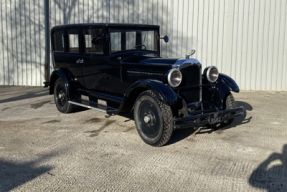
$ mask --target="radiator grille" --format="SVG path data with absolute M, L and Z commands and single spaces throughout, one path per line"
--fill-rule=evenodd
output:
M 181 83 L 180 87 L 182 87 L 200 85 L 201 71 L 201 70 L 200 66 L 196 65 L 191 65 L 193 66 L 189 66 L 181 70 L 183 77 L 182 83 Z M 196 87 L 196 88 L 187 89 L 183 90 L 179 90 L 179 95 L 184 98 L 187 103 L 189 103 L 196 102 L 200 100 L 200 87 Z

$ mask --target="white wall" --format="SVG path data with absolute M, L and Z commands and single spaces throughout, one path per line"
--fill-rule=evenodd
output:
M 287 91 L 287 35 L 287 0 L 50 0 L 50 26 L 73 23 L 91 23 L 96 22 L 156 24 L 161 25 L 161 35 L 167 35 L 171 38 L 169 43 L 161 42 L 161 54 L 169 57 L 182 57 L 194 47 L 197 51 L 194 56 L 205 66 L 216 65 L 220 71 L 234 78 L 242 90 L 262 90 Z M 45 44 L 44 27 L 44 0 L 1 0 L 0 27 L 0 85 L 41 85 L 44 80 Z

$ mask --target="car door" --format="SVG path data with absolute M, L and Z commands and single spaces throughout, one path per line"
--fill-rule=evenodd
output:
M 82 30 L 83 48 L 83 53 L 81 58 L 84 60 L 83 63 L 83 74 L 86 87 L 87 90 L 97 92 L 107 92 L 107 89 L 106 82 L 108 78 L 106 71 L 106 66 L 108 58 L 104 53 L 104 41 L 103 37 L 104 35 L 104 31 L 102 27 L 98 27 L 96 28 L 87 28 Z M 94 38 L 94 43 L 92 43 L 93 38 Z
M 75 28 L 77 29 L 68 29 L 67 32 L 67 39 L 66 37 L 67 42 L 67 46 L 68 48 L 65 55 L 65 61 L 66 67 L 70 73 L 75 83 L 75 87 L 76 86 L 80 88 L 84 88 L 85 86 L 84 80 L 83 77 L 82 66 L 84 62 L 83 58 L 80 56 L 82 55 L 81 53 L 80 46 L 79 29 Z

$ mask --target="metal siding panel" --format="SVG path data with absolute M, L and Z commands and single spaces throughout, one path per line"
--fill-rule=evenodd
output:
M 199 51 L 198 44 L 199 44 L 198 37 L 198 25 L 199 9 L 199 0 L 194 0 L 193 3 L 193 8 L 191 9 L 193 13 L 193 16 L 191 22 L 192 20 L 191 24 L 192 30 L 192 49 L 195 49 L 196 51 L 196 53 L 191 57 L 195 58 L 199 57 L 198 56 L 197 52 Z
M 184 57 L 185 55 L 186 54 L 190 52 L 190 50 L 188 50 L 188 20 L 188 0 L 184 0 L 183 3 L 183 10 L 182 27 L 183 25 L 182 30 L 182 36 L 181 40 L 182 42 L 180 46 L 181 48 L 181 53 L 180 57 Z
M 40 39 L 39 38 L 39 27 L 40 25 L 38 17 L 39 18 L 38 10 L 39 12 L 39 1 L 35 0 L 33 1 L 34 5 L 34 40 L 35 58 L 35 69 L 34 67 L 35 75 L 35 82 L 36 86 L 40 86 L 41 84 L 40 76 L 39 75 L 39 71 L 40 59 L 39 55 L 40 51 L 39 46 Z
M 184 18 L 183 10 L 184 4 L 182 0 L 178 0 L 178 13 L 177 11 L 178 16 L 177 21 L 178 25 L 177 30 L 178 31 L 177 34 L 177 38 L 174 40 L 177 42 L 176 45 L 176 56 L 179 57 L 183 57 L 182 52 L 182 48 L 184 44 L 183 39 L 184 34 L 183 32 L 184 28 L 183 23 L 183 16 Z
M 4 49 L 5 51 L 4 42 L 4 38 L 5 38 L 4 34 L 3 23 L 4 23 L 3 21 L 5 17 L 3 15 L 3 11 L 4 7 L 3 3 L 0 3 L 0 12 L 1 10 L 0 15 L 0 85 L 4 85 L 5 81 L 4 79 L 5 79 L 4 69 L 5 65 L 4 60 Z
M 277 90 L 284 90 L 283 86 L 287 87 L 287 85 L 286 80 L 284 83 L 284 78 L 286 75 L 286 67 L 284 71 L 284 65 L 285 67 L 287 62 L 285 57 L 285 61 L 283 56 L 287 54 L 286 53 L 286 51 L 284 55 L 284 46 L 285 48 L 287 42 L 285 41 L 287 38 L 287 34 L 284 33 L 287 31 L 286 19 L 287 13 L 287 11 L 285 15 L 285 11 L 287 8 L 287 2 L 286 0 L 282 0 L 282 4 L 280 13 L 282 17 L 280 25 L 280 29 L 279 46 L 279 57 L 277 74 L 278 76 Z M 287 90 L 286 88 L 285 90 Z
M 9 21 L 9 25 L 8 27 L 10 31 L 9 37 L 10 36 L 9 40 L 10 48 L 9 52 L 10 58 L 9 75 L 10 73 L 9 84 L 10 85 L 15 85 L 15 78 L 17 77 L 16 70 L 17 70 L 15 66 L 16 62 L 15 60 L 16 56 L 15 51 L 15 31 L 13 27 L 16 25 L 14 25 L 15 17 L 13 1 L 10 0 L 9 3 L 9 15 L 8 17 Z
M 252 41 L 253 39 L 252 54 L 252 59 L 250 64 L 252 65 L 251 70 L 252 78 L 250 82 L 250 89 L 252 90 L 256 90 L 256 78 L 258 74 L 257 66 L 258 58 L 259 54 L 258 53 L 259 32 L 260 22 L 260 0 L 255 0 L 254 3 L 254 11 L 253 30 L 253 34 Z
M 217 61 L 217 55 L 218 48 L 217 50 L 218 40 L 219 23 L 219 5 L 218 1 L 214 3 L 213 16 L 213 28 L 211 40 L 212 41 L 212 45 L 211 50 L 212 48 L 211 55 L 211 64 L 214 65 L 219 63 L 215 62 Z
M 238 46 L 237 48 L 238 37 L 238 33 L 239 29 L 240 29 L 238 25 L 239 17 L 239 1 L 235 1 L 234 5 L 233 18 L 233 28 L 232 37 L 232 41 L 231 50 L 232 48 L 231 57 L 231 63 L 230 63 L 232 67 L 231 66 L 231 71 L 230 76 L 234 78 L 236 78 L 236 73 L 240 72 L 236 70 L 237 66 L 237 54 Z
M 188 53 L 193 49 L 193 36 L 192 38 L 193 30 L 192 20 L 193 18 L 193 6 L 194 0 L 190 0 L 186 2 L 187 10 L 187 18 L 186 22 L 187 28 L 187 38 L 186 43 L 187 43 L 185 52 Z
M 83 23 L 89 23 L 89 1 L 85 0 L 87 1 L 82 1 L 81 6 L 82 4 L 81 8 L 81 11 L 83 15 Z
M 267 73 L 266 77 L 267 81 L 267 85 L 266 89 L 269 90 L 274 90 L 272 86 L 272 80 L 273 82 L 272 75 L 272 71 L 274 67 L 273 65 L 274 61 L 273 61 L 274 43 L 274 37 L 275 33 L 274 29 L 276 21 L 276 9 L 277 1 L 273 1 L 272 3 L 271 1 L 270 11 L 271 9 L 270 18 L 270 23 L 268 31 L 269 31 L 268 42 L 268 58 Z
M 214 29 L 214 0 L 210 0 L 208 6 L 208 23 L 207 36 L 207 40 L 206 55 L 207 53 L 206 65 L 208 65 L 208 66 L 216 64 L 212 62 L 212 53 L 213 41 L 212 37 Z
M 232 40 L 233 20 L 234 1 L 232 0 L 225 0 L 225 2 L 224 26 L 223 51 L 223 57 L 222 66 L 223 66 L 221 70 L 222 72 L 227 74 L 230 75 L 231 69 L 231 56 L 232 52 L 231 48 Z
M 32 86 L 36 86 L 37 85 L 37 81 L 36 79 L 37 75 L 36 68 L 37 63 L 36 62 L 36 49 L 35 44 L 36 46 L 35 35 L 35 4 L 34 0 L 30 0 L 30 20 L 31 24 L 30 31 L 30 39 L 31 53 L 30 51 L 31 57 L 31 84 Z
M 247 58 L 247 54 L 248 36 L 248 24 L 249 18 L 248 20 L 249 4 L 249 0 L 244 0 L 243 13 L 243 17 L 242 34 L 242 40 L 241 38 L 242 43 L 241 52 L 242 50 L 241 59 L 241 64 L 240 62 L 241 68 L 241 77 L 239 83 L 240 81 L 240 86 L 242 89 L 246 89 L 246 78 Z
M 249 8 L 248 13 L 248 20 L 247 43 L 247 47 L 246 64 L 246 75 L 245 84 L 246 90 L 250 90 L 251 89 L 252 75 L 251 73 L 252 69 L 252 59 L 253 55 L 252 53 L 253 39 L 252 34 L 253 36 L 254 26 L 254 0 L 249 0 L 249 5 L 248 3 Z
M 102 7 L 101 5 L 102 13 L 102 21 L 103 23 L 107 22 L 107 6 L 106 2 L 108 2 L 106 0 L 102 0 Z
M 285 28 L 285 32 L 284 39 L 285 37 L 284 44 L 284 50 L 283 57 L 284 55 L 283 63 L 282 77 L 283 76 L 282 82 L 283 82 L 282 86 L 282 90 L 287 91 L 287 76 L 286 78 L 287 70 L 287 65 L 286 67 L 287 59 L 287 9 L 285 9 L 285 13 L 283 11 L 283 14 L 285 14 L 285 23 L 284 22 Z M 287 3 L 285 0 L 285 7 L 287 7 Z
M 128 0 L 127 8 L 128 10 L 128 23 L 134 23 L 134 10 L 133 12 L 134 4 L 134 0 Z
M 225 1 L 223 0 L 218 0 L 220 1 L 219 10 L 219 24 L 218 29 L 219 27 L 218 34 L 218 46 L 217 51 L 217 64 L 216 64 L 219 70 L 221 70 L 223 65 L 222 63 L 223 61 L 223 46 L 224 28 L 224 15 L 225 5 Z
M 270 2 L 269 0 L 265 0 L 264 15 L 264 28 L 263 47 L 262 62 L 260 67 L 261 69 L 261 90 L 266 90 L 267 78 L 266 79 L 267 74 L 268 58 L 268 50 L 269 52 L 268 45 L 268 31 L 270 23 L 270 18 L 269 20 L 270 12 Z
M 257 0 L 261 2 L 259 6 L 259 17 L 258 32 L 258 36 L 257 49 L 258 53 L 256 67 L 256 72 L 255 85 L 255 89 L 258 90 L 262 90 L 261 83 L 262 85 L 262 67 L 264 51 L 264 36 L 265 30 L 264 32 L 265 20 L 265 9 L 266 3 L 265 1 Z
M 209 10 L 209 0 L 205 0 L 207 1 L 203 1 L 203 14 L 202 31 L 202 43 L 201 47 L 202 55 L 201 61 L 205 67 L 206 65 L 207 67 L 207 54 L 208 38 L 208 30 L 209 22 L 208 18 Z
M 203 14 L 204 8 L 204 4 L 203 6 L 204 1 L 199 1 L 199 5 L 198 20 L 198 24 L 197 28 L 198 32 L 197 35 L 198 35 L 197 39 L 198 37 L 197 59 L 204 65 L 206 64 L 204 63 L 203 62 L 203 49 L 202 45 L 203 39 L 203 22 L 204 14 L 203 16 L 204 12 Z
M 279 47 L 280 29 L 281 18 L 280 11 L 282 9 L 280 9 L 282 5 L 282 1 L 281 0 L 277 0 L 275 11 L 275 23 L 273 40 L 274 44 L 273 51 L 273 63 L 275 63 L 276 64 L 271 66 L 273 66 L 271 73 L 272 77 L 272 82 L 271 86 L 273 90 L 278 91 L 281 89 L 277 89 L 277 82 L 279 77 L 277 73 L 278 68 L 280 64 L 278 62 L 279 54 Z
M 17 14 L 16 8 L 17 2 L 16 4 L 15 0 L 11 0 L 11 14 L 12 18 L 11 25 L 12 34 L 13 42 L 12 46 L 13 54 L 13 64 L 14 72 L 13 77 L 14 75 L 13 84 L 14 85 L 18 85 L 19 81 L 18 83 L 18 54 L 17 41 L 19 37 L 17 35 L 17 18 L 16 14 Z M 0 49 L 1 51 L 1 47 Z
M 170 25 L 172 14 L 171 15 L 172 10 L 171 5 L 171 1 L 169 0 L 167 1 L 163 0 L 163 8 L 164 18 L 163 23 L 164 21 L 165 29 L 166 33 L 163 35 L 168 35 L 166 36 L 170 37 L 170 33 L 171 25 Z M 166 43 L 166 57 L 169 57 L 170 56 L 169 47 L 170 49 L 170 44 L 168 43 Z
M 40 40 L 38 45 L 41 47 L 40 52 L 40 59 L 39 63 L 40 67 L 39 66 L 40 74 L 40 83 L 41 87 L 43 84 L 42 84 L 45 80 L 48 81 L 49 81 L 49 79 L 45 79 L 45 75 L 44 71 L 45 71 L 44 67 L 45 59 L 45 45 L 42 43 L 40 42 L 45 42 L 45 30 L 44 32 L 45 26 L 44 27 L 45 20 L 44 15 L 45 13 L 43 12 L 44 8 L 44 1 L 39 1 L 39 15 L 40 22 L 39 20 L 40 25 L 39 26 L 40 36 Z M 52 59 L 50 59 L 50 63 L 52 62 Z M 51 66 L 52 67 L 53 67 L 52 63 Z M 50 26 L 51 28 L 51 25 Z M 50 55 L 51 57 L 51 54 Z M 52 73 L 52 70 L 51 71 Z
M 177 0 L 173 0 L 173 20 L 172 33 L 172 37 L 171 37 L 173 41 L 172 40 L 171 51 L 171 56 L 173 57 L 177 57 L 178 54 L 177 49 L 178 33 L 178 27 L 179 29 L 178 22 L 178 2 Z
M 18 64 L 19 78 L 19 85 L 27 85 L 24 82 L 24 50 L 24 39 L 26 38 L 20 38 L 19 42 L 20 46 L 19 52 L 18 52 L 20 59 L 19 58 L 20 63 Z M 19 35 L 22 36 L 23 36 L 24 28 L 24 18 L 23 14 L 25 13 L 24 11 L 24 7 L 23 3 L 21 4 L 19 4 L 19 22 L 18 26 L 19 28 Z
M 8 34 L 9 32 L 7 28 L 7 22 L 8 24 L 7 17 L 7 0 L 4 0 L 6 1 L 2 3 L 2 18 L 4 18 L 3 21 L 3 32 L 4 36 L 3 41 L 4 51 L 3 56 L 4 54 L 4 61 L 3 59 L 4 65 L 3 71 L 4 73 L 4 85 L 9 85 L 9 75 L 8 77 L 9 71 L 9 64 L 8 49 L 9 51 L 8 42 Z

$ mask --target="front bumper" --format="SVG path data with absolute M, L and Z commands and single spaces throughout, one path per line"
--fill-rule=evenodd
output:
M 222 117 L 222 121 L 228 120 L 231 119 L 242 116 L 244 107 L 242 106 L 237 108 L 226 110 L 222 110 L 218 111 L 210 110 L 196 111 L 192 113 L 192 114 L 186 117 L 175 117 L 174 120 L 175 124 L 174 128 L 177 129 L 194 127 L 207 124 L 210 124 L 208 119 L 211 113 L 217 112 L 221 112 L 223 116 Z

